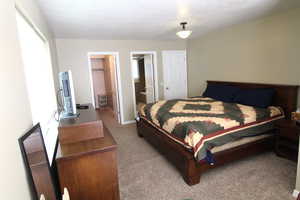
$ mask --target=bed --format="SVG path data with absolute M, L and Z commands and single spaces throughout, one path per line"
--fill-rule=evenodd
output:
M 168 123 L 162 123 L 160 120 L 165 117 L 164 113 L 161 114 L 162 118 L 156 119 L 160 124 L 154 121 L 149 120 L 145 117 L 148 113 L 140 113 L 140 117 L 137 121 L 137 130 L 139 136 L 143 137 L 169 160 L 179 171 L 188 185 L 193 185 L 199 183 L 201 175 L 206 170 L 211 169 L 229 162 L 243 158 L 252 155 L 270 150 L 273 148 L 274 135 L 274 129 L 270 128 L 260 130 L 266 130 L 258 135 L 254 135 L 250 137 L 241 137 L 233 141 L 216 146 L 210 147 L 210 152 L 214 162 L 208 162 L 207 155 L 204 160 L 203 150 L 194 148 L 202 145 L 192 146 L 189 140 L 177 137 L 172 137 L 169 131 L 175 130 L 168 127 Z M 281 118 L 290 118 L 290 113 L 296 109 L 298 86 L 288 85 L 261 84 L 253 83 L 226 82 L 218 81 L 207 81 L 207 85 L 224 85 L 237 87 L 243 89 L 271 88 L 276 92 L 272 100 L 272 107 L 279 107 L 283 115 L 279 115 L 276 109 L 275 114 L 271 115 L 274 112 L 269 112 L 270 116 L 259 121 L 274 119 L 272 122 Z M 188 99 L 188 101 L 194 102 L 198 105 L 199 101 L 207 101 L 211 104 L 218 104 L 218 101 L 208 98 L 198 97 L 196 98 Z M 175 105 L 180 108 L 182 101 L 175 101 L 171 107 Z M 193 130 L 199 130 L 198 127 L 187 125 Z M 246 129 L 242 134 L 246 134 L 248 129 Z M 245 126 L 250 124 L 241 124 Z M 194 133 L 189 135 L 195 135 Z M 199 103 L 203 106 L 201 102 Z M 213 111 L 218 111 L 218 109 Z M 233 125 L 231 126 L 238 127 Z

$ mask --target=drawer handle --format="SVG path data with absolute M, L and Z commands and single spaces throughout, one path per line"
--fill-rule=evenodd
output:
M 64 192 L 62 200 L 70 200 L 70 198 L 69 193 L 67 188 L 65 186 L 64 191 Z
M 41 194 L 40 199 L 41 200 L 46 200 L 44 194 Z

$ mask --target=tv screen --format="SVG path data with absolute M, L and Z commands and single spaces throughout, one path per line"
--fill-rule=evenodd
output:
M 72 75 L 71 71 L 69 70 L 70 71 L 60 72 L 59 75 L 60 88 L 62 92 L 61 94 L 62 96 L 63 107 L 63 111 L 61 114 L 61 118 L 69 118 L 76 117 L 77 115 L 76 111 L 76 107 L 74 91 Z

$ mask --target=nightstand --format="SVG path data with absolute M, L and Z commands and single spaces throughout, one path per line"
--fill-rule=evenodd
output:
M 290 120 L 283 119 L 275 123 L 276 133 L 275 148 L 275 152 L 278 156 L 286 158 L 295 161 L 297 161 L 298 155 L 298 147 L 299 141 L 300 127 L 299 122 L 294 121 Z

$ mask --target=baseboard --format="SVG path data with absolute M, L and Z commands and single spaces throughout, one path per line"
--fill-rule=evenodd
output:
M 300 192 L 298 190 L 294 189 L 293 193 L 293 197 L 297 198 Z
M 131 124 L 137 122 L 134 120 L 129 120 L 131 121 L 126 121 L 122 122 L 122 126 L 123 125 Z

